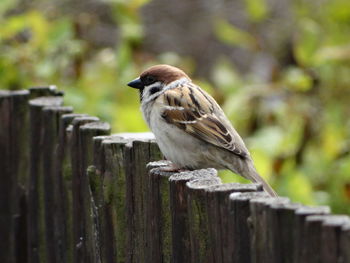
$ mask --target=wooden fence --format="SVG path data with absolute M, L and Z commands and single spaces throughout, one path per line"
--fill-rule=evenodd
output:
M 73 262 L 114 262 L 151 263 L 170 262 L 177 263 L 244 262 L 350 262 L 350 221 L 348 216 L 331 215 L 328 207 L 310 207 L 293 203 L 287 198 L 270 198 L 263 192 L 259 184 L 222 184 L 214 169 L 209 169 L 176 173 L 162 172 L 160 167 L 167 165 L 166 161 L 151 162 L 162 158 L 151 134 L 120 134 L 110 135 L 110 126 L 97 118 L 83 114 L 75 114 L 70 106 L 63 106 L 62 94 L 53 87 L 42 87 L 19 91 L 0 91 L 0 262 L 46 262 L 50 263 Z

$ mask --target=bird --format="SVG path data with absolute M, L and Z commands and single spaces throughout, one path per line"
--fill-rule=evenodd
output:
M 241 137 L 230 122 L 221 108 L 212 96 L 192 82 L 191 78 L 182 70 L 176 67 L 164 64 L 152 66 L 141 73 L 138 77 L 127 84 L 128 86 L 139 90 L 140 96 L 141 111 L 144 119 L 154 135 L 160 150 L 166 159 L 172 163 L 168 170 L 173 171 L 184 169 L 191 170 L 208 168 L 223 169 L 228 169 L 255 183 L 260 183 L 265 191 L 271 196 L 276 197 L 277 193 L 273 189 L 259 174 L 256 169 L 252 158 Z

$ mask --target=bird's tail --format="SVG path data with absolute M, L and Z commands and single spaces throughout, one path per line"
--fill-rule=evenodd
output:
M 240 171 L 237 171 L 237 169 L 230 169 L 235 172 L 239 174 L 245 178 L 255 183 L 259 183 L 262 184 L 264 191 L 268 193 L 271 197 L 278 197 L 277 193 L 276 193 L 270 185 L 259 175 L 254 166 L 252 161 L 250 160 L 248 161 L 243 163 L 242 161 L 240 164 Z
M 278 197 L 278 195 L 277 194 L 269 184 L 255 171 L 251 174 L 252 178 L 251 180 L 256 183 L 261 183 L 265 192 L 266 192 L 272 197 Z

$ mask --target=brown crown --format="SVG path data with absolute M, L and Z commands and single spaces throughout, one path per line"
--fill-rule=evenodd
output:
M 145 77 L 149 75 L 154 77 L 157 80 L 167 85 L 168 84 L 174 81 L 184 77 L 190 79 L 181 69 L 169 65 L 163 64 L 159 65 L 156 65 L 149 68 L 143 72 L 140 76 L 141 78 Z

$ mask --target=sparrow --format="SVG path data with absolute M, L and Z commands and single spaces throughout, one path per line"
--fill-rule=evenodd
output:
M 277 196 L 276 192 L 270 186 L 257 172 L 249 152 L 243 141 L 213 97 L 192 82 L 189 76 L 181 69 L 168 65 L 163 64 L 153 66 L 144 71 L 140 76 L 127 84 L 127 85 L 140 91 L 141 110 L 143 117 L 154 134 L 158 145 L 165 158 L 172 162 L 171 170 L 187 169 L 191 170 L 207 168 L 228 169 L 255 183 L 260 183 L 268 194 L 272 196 Z

